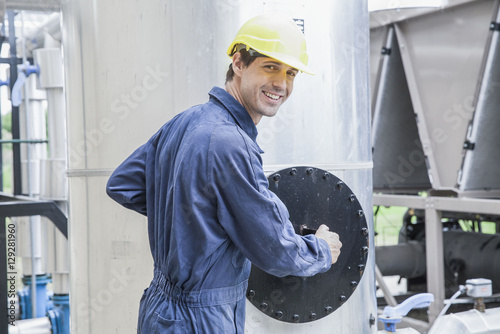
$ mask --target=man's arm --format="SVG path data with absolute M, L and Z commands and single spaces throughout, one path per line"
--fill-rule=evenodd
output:
M 146 196 L 146 187 L 145 170 L 147 151 L 146 144 L 138 148 L 134 153 L 133 153 L 119 166 L 115 170 L 107 182 L 106 191 L 111 198 L 126 208 L 133 210 L 144 215 L 147 215 Z
M 216 197 L 219 221 L 233 242 L 252 263 L 269 273 L 276 276 L 294 275 L 299 276 L 310 276 L 327 271 L 336 258 L 329 246 L 329 241 L 311 235 L 303 236 L 297 235 L 290 221 L 288 211 L 285 206 L 275 194 L 268 190 L 268 184 L 262 168 L 259 154 L 252 147 L 252 143 L 245 141 L 244 135 L 236 136 L 225 133 L 225 129 L 219 129 L 213 139 L 214 154 L 210 159 L 213 165 L 209 168 Z

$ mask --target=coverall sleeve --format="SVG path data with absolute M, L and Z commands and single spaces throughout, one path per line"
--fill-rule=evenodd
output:
M 107 194 L 114 200 L 123 206 L 144 215 L 147 215 L 146 192 L 146 188 L 145 169 L 147 153 L 146 144 L 145 144 L 132 153 L 122 164 L 118 166 L 112 174 L 107 183 L 106 190 Z
M 296 234 L 292 224 L 289 220 L 288 210 L 278 197 L 268 189 L 268 183 L 262 168 L 262 164 L 259 153 L 253 143 L 241 133 L 236 137 L 232 131 L 232 136 L 223 129 L 219 129 L 212 139 L 213 156 L 209 157 L 211 165 L 210 171 L 217 203 L 217 212 L 220 223 L 236 246 L 252 263 L 268 273 L 280 277 L 289 275 L 302 276 L 309 276 L 328 271 L 331 266 L 331 253 L 327 242 L 312 235 L 302 236 Z

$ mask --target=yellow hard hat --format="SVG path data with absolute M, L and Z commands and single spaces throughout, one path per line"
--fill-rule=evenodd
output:
M 313 74 L 313 72 L 307 67 L 308 57 L 306 50 L 306 43 L 304 35 L 300 29 L 293 20 L 274 15 L 267 14 L 254 17 L 248 21 L 241 27 L 233 41 L 227 50 L 227 54 L 231 57 L 244 47 L 248 50 L 252 49 L 263 55 L 270 57 L 306 73 Z

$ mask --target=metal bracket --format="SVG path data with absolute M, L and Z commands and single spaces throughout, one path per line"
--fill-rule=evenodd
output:
M 475 143 L 471 142 L 468 140 L 466 140 L 463 145 L 463 148 L 467 150 L 474 150 L 475 146 Z
M 390 49 L 392 48 L 382 47 L 381 54 L 384 55 L 391 55 L 392 50 Z
M 3 194 L 0 193 L 0 217 L 34 216 L 39 215 L 44 216 L 51 220 L 66 238 L 68 236 L 67 217 L 61 210 L 57 204 L 53 201 L 43 201 L 20 197 L 14 197 Z
M 490 30 L 493 31 L 500 31 L 500 23 L 495 22 L 491 22 L 490 25 Z

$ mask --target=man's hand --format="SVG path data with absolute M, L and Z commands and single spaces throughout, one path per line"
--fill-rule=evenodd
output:
M 317 230 L 315 234 L 316 237 L 325 240 L 328 244 L 330 248 L 332 257 L 332 264 L 334 264 L 337 260 L 340 254 L 340 249 L 342 246 L 342 244 L 339 239 L 339 235 L 337 233 L 331 232 L 329 231 L 329 227 L 323 224 L 317 229 Z

